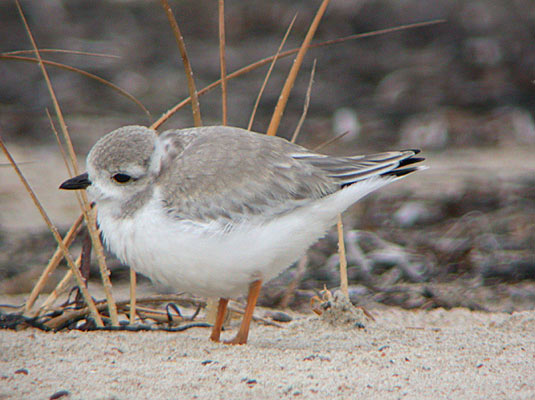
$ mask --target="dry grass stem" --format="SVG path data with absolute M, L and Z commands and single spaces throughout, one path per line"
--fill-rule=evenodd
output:
M 87 307 L 79 309 L 69 309 L 67 310 L 63 309 L 63 312 L 59 315 L 48 320 L 44 322 L 44 326 L 45 325 L 52 329 L 57 329 L 65 324 L 69 321 L 73 319 L 81 318 L 88 315 L 89 311 Z M 95 305 L 95 306 L 98 311 L 102 311 L 106 310 L 107 306 L 107 302 L 102 302 Z M 102 327 L 105 325 L 97 325 L 98 327 Z
M 257 322 L 259 321 L 267 325 L 273 326 L 281 328 L 284 328 L 284 326 L 274 321 L 253 314 L 253 315 L 252 319 Z M 242 315 L 245 313 L 244 309 L 243 309 L 238 306 L 236 306 L 232 304 L 232 303 L 228 305 L 227 310 Z
M 318 151 L 323 148 L 326 147 L 339 140 L 346 136 L 348 133 L 349 135 L 349 131 L 346 131 L 320 144 L 312 149 L 314 151 Z
M 69 269 L 60 282 L 57 284 L 55 289 L 51 292 L 47 298 L 42 304 L 38 312 L 38 315 L 41 315 L 48 310 L 61 294 L 66 290 L 67 286 L 70 281 L 72 277 L 72 271 Z M 77 259 L 75 263 L 77 268 L 79 269 L 81 265 L 81 254 Z
M 64 277 L 52 292 L 41 306 L 41 310 L 47 308 L 56 300 L 59 295 L 64 289 L 64 287 L 72 277 L 72 271 L 69 269 Z M 75 222 L 71 226 L 68 231 L 72 230 L 75 225 L 77 220 L 85 218 L 82 212 L 77 218 Z M 77 268 L 79 268 L 80 264 L 80 257 L 76 262 Z M 59 246 L 57 247 L 62 249 Z
M 377 30 L 374 31 L 356 34 L 351 35 L 340 38 L 330 40 L 310 45 L 309 48 L 314 48 L 333 45 L 342 43 L 347 41 L 352 40 L 376 36 L 410 29 L 414 29 L 447 22 L 445 19 L 435 19 L 431 20 L 422 22 L 401 25 L 394 27 Z
M 62 312 L 61 314 L 43 323 L 52 329 L 56 329 L 72 319 L 85 317 L 89 313 L 89 309 L 86 307 L 79 309 L 65 309 L 65 307 L 59 307 L 59 308 L 48 310 L 53 313 Z M 138 304 L 146 304 L 166 302 L 183 302 L 188 304 L 199 305 L 197 304 L 205 305 L 204 301 L 191 298 L 185 298 L 180 295 L 155 295 L 139 299 Z M 129 309 L 130 300 L 116 301 L 117 308 L 122 312 Z M 107 307 L 106 301 L 100 301 L 95 305 L 97 310 L 102 311 L 106 309 Z
M 215 324 L 217 318 L 218 304 L 219 302 L 217 298 L 208 298 L 206 299 L 205 312 L 205 318 L 207 322 L 211 324 Z
M 147 296 L 137 299 L 137 304 L 147 304 L 169 302 L 174 302 L 178 304 L 185 304 L 206 307 L 206 302 L 204 299 L 186 296 L 186 295 L 180 293 L 178 294 L 159 294 Z M 129 302 L 127 299 L 122 301 L 118 301 L 117 304 L 119 307 L 128 306 Z
M 164 315 L 167 316 L 167 312 L 162 310 L 160 310 L 153 308 L 142 306 L 138 306 L 138 308 L 137 308 L 139 312 L 147 313 L 152 313 L 160 315 Z M 125 305 L 126 308 L 130 307 L 127 305 Z
M 165 12 L 170 24 L 177 42 L 183 63 L 187 79 L 190 96 L 191 99 L 193 99 L 192 104 L 193 117 L 195 126 L 202 126 L 202 122 L 198 98 L 198 94 L 196 89 L 192 70 L 187 53 L 185 43 L 177 22 L 167 0 L 160 0 L 161 4 Z
M 172 322 L 176 323 L 180 321 L 184 321 L 184 319 L 181 315 L 173 314 L 168 313 L 167 311 L 159 310 L 148 307 L 138 307 L 138 314 L 142 320 L 148 319 L 152 319 L 158 323 L 170 323 L 169 315 L 171 315 Z M 128 310 L 128 305 L 124 307 Z
M 71 167 L 68 161 L 68 158 L 60 139 L 59 134 L 55 126 L 51 115 L 47 107 L 45 110 L 51 127 L 53 132 L 55 136 L 58 147 L 68 173 L 70 177 L 73 177 L 73 173 L 71 169 Z
M 133 325 L 135 321 L 136 313 L 136 286 L 137 288 L 136 282 L 137 280 L 136 273 L 131 267 L 130 270 L 130 310 L 129 321 L 131 325 Z
M 342 217 L 340 213 L 338 216 L 337 228 L 338 232 L 338 248 L 339 252 L 340 272 L 340 284 L 341 292 L 349 299 L 348 287 L 347 266 L 347 262 L 345 248 L 343 228 Z
M 48 109 L 45 109 L 52 130 L 54 134 L 63 160 L 66 168 L 70 177 L 74 176 L 69 163 L 69 160 L 65 151 L 58 132 Z M 83 208 L 83 201 L 81 195 L 78 191 L 75 191 L 75 195 L 81 209 Z
M 299 134 L 306 117 L 310 103 L 311 91 L 314 79 L 315 72 L 316 68 L 316 60 L 315 58 L 308 85 L 302 114 L 294 132 L 291 141 L 294 144 Z
M 82 55 L 98 57 L 109 58 L 114 58 L 118 59 L 121 57 L 116 55 L 111 54 L 99 53 L 88 52 L 75 50 L 61 49 L 52 49 L 40 48 L 39 50 L 41 54 L 44 53 L 58 53 L 78 55 Z M 35 54 L 35 50 L 17 50 L 13 51 L 9 51 L 0 53 L 0 55 L 10 55 L 31 54 Z
M 25 311 L 27 312 L 31 310 L 38 296 L 51 275 L 56 269 L 63 257 L 63 253 L 61 247 L 58 246 L 55 252 L 31 292 L 25 306 Z M 64 245 L 67 249 L 72 243 L 80 231 L 80 228 L 84 217 L 81 214 L 76 220 L 64 237 L 63 242 Z
M 77 73 L 99 82 L 107 86 L 133 102 L 148 116 L 149 120 L 152 120 L 152 116 L 146 107 L 130 93 L 109 81 L 106 80 L 96 75 L 78 68 L 61 63 L 48 60 L 40 60 L 43 64 Z M 39 59 L 27 57 L 11 55 L 7 53 L 0 53 L 0 59 L 39 63 Z
M 296 56 L 284 85 L 268 128 L 266 134 L 272 136 L 276 135 L 280 123 L 292 88 L 293 88 L 297 75 L 302 64 L 303 60 L 318 26 L 330 1 L 331 0 L 323 0 L 311 24 L 303 42 Z
M 68 310 L 64 312 L 58 316 L 50 319 L 50 320 L 44 322 L 43 324 L 49 328 L 53 330 L 57 330 L 58 328 L 62 326 L 70 320 L 81 317 L 87 314 L 87 308 L 76 310 Z M 97 308 L 101 311 L 105 308 L 100 306 Z M 102 325 L 96 325 L 99 326 L 104 326 Z
M 305 273 L 308 262 L 308 257 L 309 256 L 305 255 L 298 261 L 295 275 L 293 279 L 288 286 L 283 297 L 282 298 L 280 303 L 280 307 L 284 309 L 288 307 L 293 298 L 294 298 L 295 292 Z
M 297 12 L 293 18 L 289 25 L 283 38 L 278 48 L 276 53 L 273 57 L 270 66 L 260 89 L 252 111 L 251 116 L 247 128 L 247 129 L 251 131 L 254 120 L 255 115 L 259 105 L 260 100 L 276 63 L 289 35 L 295 22 L 297 16 Z
M 103 326 L 103 322 L 87 289 L 79 270 L 75 265 L 69 252 L 56 228 L 51 221 L 36 196 L 32 189 L 4 144 L 3 140 L 0 137 L 0 146 L 23 184 L 48 227 L 54 236 L 61 249 L 68 264 L 74 274 L 85 301 L 93 318 L 95 319 L 97 326 Z
M 151 319 L 157 322 L 158 323 L 168 323 L 170 322 L 167 313 L 158 311 L 156 310 L 152 310 L 140 308 L 138 313 L 141 319 L 143 320 L 147 319 Z M 174 319 L 175 315 L 173 318 L 173 322 L 178 322 L 178 319 L 182 320 L 183 319 L 177 316 L 177 320 Z
M 112 285 L 109 277 L 110 273 L 109 269 L 107 268 L 104 251 L 100 238 L 99 232 L 97 228 L 96 215 L 96 207 L 88 210 L 86 217 L 86 223 L 93 245 L 97 258 L 97 264 L 98 264 L 104 291 L 107 301 L 112 326 L 119 326 L 118 315 L 116 305 L 112 293 Z M 82 191 L 82 195 L 86 197 L 85 191 Z
M 49 76 L 39 52 L 38 48 L 24 14 L 18 0 L 15 1 L 15 2 L 27 33 L 32 45 L 38 63 L 44 78 L 53 103 L 54 108 L 63 134 L 66 135 L 66 140 L 73 168 L 75 174 L 79 174 L 75 153 L 68 132 L 65 121 L 50 80 Z
M 95 220 L 89 205 L 85 191 L 81 191 L 81 196 L 83 204 L 82 211 L 96 251 L 98 260 L 99 267 L 108 304 L 112 325 L 118 326 L 118 317 L 113 297 L 111 291 L 111 283 L 109 279 L 109 272 L 107 268 L 101 242 L 99 237 L 95 229 Z M 48 89 L 67 146 L 68 152 L 74 173 L 79 174 L 78 166 L 76 156 L 63 115 L 46 69 L 41 57 L 36 43 L 18 0 L 16 0 L 16 5 L 33 48 Z M 76 269 L 68 252 L 54 226 L 47 223 L 53 232 L 65 253 L 65 257 L 70 260 L 70 265 L 73 269 L 79 285 L 82 281 L 78 281 L 78 277 L 81 276 L 79 270 Z M 97 312 L 96 315 L 102 324 L 100 317 Z M 87 288 L 79 287 L 82 291 Z M 87 295 L 83 297 L 87 302 Z M 41 205 L 33 201 L 37 205 Z
M 62 312 L 61 314 L 42 323 L 53 330 L 58 329 L 64 326 L 72 320 L 81 319 L 88 315 L 89 311 L 87 307 L 80 309 L 68 309 L 62 307 L 48 311 L 53 313 Z M 179 295 L 156 295 L 138 299 L 139 304 L 165 303 L 172 302 L 179 304 L 186 304 L 198 307 L 206 307 L 207 304 L 205 300 Z M 139 316 L 143 319 L 151 319 L 159 323 L 169 323 L 168 312 L 149 307 L 139 306 L 137 308 Z M 284 326 L 274 321 L 254 314 L 252 320 L 280 328 L 284 328 Z M 129 300 L 123 300 L 116 303 L 120 312 L 126 312 L 130 311 Z M 244 309 L 237 304 L 230 304 L 228 310 L 238 314 L 244 314 Z M 106 300 L 95 304 L 97 310 L 103 311 L 107 308 Z
M 419 23 L 403 25 L 396 27 L 365 33 L 352 35 L 341 38 L 310 44 L 309 48 L 315 48 L 342 43 L 350 40 L 354 40 L 409 29 L 417 28 L 445 22 L 446 21 L 445 20 L 435 20 Z M 230 80 L 252 71 L 270 63 L 277 56 L 273 55 L 241 68 L 227 75 L 227 80 Z M 175 105 L 160 116 L 160 118 L 151 125 L 151 129 L 157 129 L 179 110 L 192 101 L 190 96 Z M 221 84 L 221 80 L 217 80 L 197 92 L 198 96 L 203 95 Z M 284 58 L 292 55 L 298 52 L 299 48 L 288 50 L 279 54 L 278 59 Z
M 68 173 L 70 177 L 74 176 L 69 163 L 69 160 L 62 143 L 58 132 L 48 109 L 45 109 L 52 130 L 54 134 L 63 160 Z M 79 191 L 75 191 L 75 195 L 81 209 L 85 206 L 83 204 L 83 200 Z M 83 217 L 84 215 L 82 212 L 81 216 Z
M 219 48 L 220 62 L 221 78 L 222 100 L 222 125 L 227 125 L 227 81 L 226 74 L 227 76 L 226 67 L 225 48 L 226 42 L 225 35 L 224 0 L 218 0 L 219 24 Z

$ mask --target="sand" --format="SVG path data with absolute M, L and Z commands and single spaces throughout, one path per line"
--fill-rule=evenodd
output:
M 249 343 L 243 346 L 231 346 L 209 342 L 207 328 L 197 328 L 179 333 L 153 332 L 88 332 L 45 333 L 31 329 L 22 331 L 0 331 L 0 399 L 46 399 L 58 392 L 67 391 L 69 399 L 268 399 L 289 398 L 318 399 L 433 399 L 443 398 L 466 399 L 535 399 L 535 311 L 527 311 L 510 314 L 472 312 L 465 309 L 422 311 L 406 311 L 390 308 L 372 310 L 377 321 L 368 321 L 364 329 L 348 325 L 334 327 L 317 316 L 296 314 L 293 321 L 280 328 L 255 323 L 252 327 Z

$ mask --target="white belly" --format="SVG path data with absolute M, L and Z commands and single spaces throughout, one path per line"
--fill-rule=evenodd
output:
M 355 185 L 292 212 L 264 223 L 258 218 L 235 227 L 229 232 L 223 232 L 210 225 L 195 224 L 173 219 L 164 213 L 156 200 L 149 202 L 131 217 L 124 219 L 114 218 L 112 205 L 99 204 L 98 219 L 106 243 L 110 249 L 123 262 L 138 272 L 179 291 L 185 291 L 195 295 L 211 297 L 233 297 L 245 293 L 250 283 L 258 278 L 267 281 L 275 277 L 295 261 L 335 223 L 336 216 L 363 195 L 372 190 L 359 190 Z

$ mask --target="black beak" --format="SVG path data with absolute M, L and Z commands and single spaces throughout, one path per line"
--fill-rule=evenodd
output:
M 91 185 L 91 181 L 88 178 L 88 174 L 87 172 L 80 175 L 74 177 L 65 181 L 61 184 L 59 188 L 62 189 L 69 190 L 84 189 Z

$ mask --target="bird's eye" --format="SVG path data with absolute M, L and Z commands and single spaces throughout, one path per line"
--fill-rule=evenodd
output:
M 112 177 L 116 182 L 121 183 L 125 183 L 131 180 L 131 176 L 130 176 L 126 174 L 118 173 L 112 176 Z

